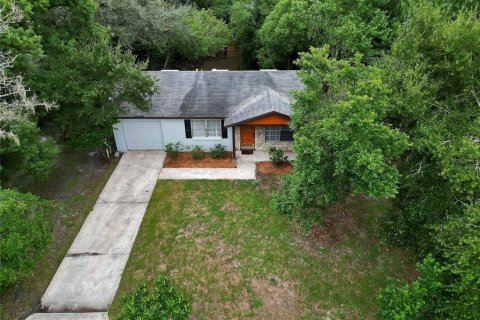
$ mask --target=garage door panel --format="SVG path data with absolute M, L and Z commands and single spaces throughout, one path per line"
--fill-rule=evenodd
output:
M 139 150 L 160 149 L 164 149 L 163 137 L 162 136 L 161 121 L 155 121 L 141 120 L 135 121 L 129 120 L 131 121 L 123 121 L 123 125 L 125 136 L 127 146 L 128 150 Z

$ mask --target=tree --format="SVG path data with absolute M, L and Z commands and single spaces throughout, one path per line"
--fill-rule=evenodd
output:
M 4 189 L 0 188 L 0 233 L 2 236 L 0 238 L 0 291 L 15 283 L 22 275 L 30 273 L 37 259 L 46 251 L 51 240 L 51 226 L 47 218 L 50 205 L 47 201 L 41 199 L 29 193 L 24 194 L 12 189 Z
M 411 136 L 412 146 L 401 158 L 402 187 L 398 197 L 394 202 L 394 210 L 390 216 L 390 225 L 396 224 L 394 232 L 387 235 L 390 241 L 399 244 L 409 245 L 417 249 L 428 251 L 432 244 L 432 226 L 443 223 L 447 216 L 461 214 L 464 210 L 463 206 L 475 202 L 480 196 L 479 160 L 480 156 L 480 114 L 478 93 L 480 89 L 480 81 L 476 75 L 480 73 L 480 62 L 475 53 L 480 51 L 480 22 L 476 13 L 472 11 L 451 12 L 447 7 L 435 5 L 428 1 L 419 1 L 411 4 L 407 9 L 407 20 L 403 23 L 393 44 L 391 53 L 382 67 L 392 93 L 390 100 L 393 106 L 389 115 L 390 124 Z
M 184 57 L 188 57 L 190 59 L 198 59 L 204 57 L 212 56 L 217 53 L 219 49 L 224 49 L 231 38 L 230 32 L 226 24 L 215 18 L 211 12 L 206 10 L 193 10 L 182 19 L 185 24 L 188 28 L 189 36 L 179 49 L 179 51 Z
M 43 107 L 48 110 L 56 106 L 50 103 L 41 101 L 26 88 L 20 75 L 12 75 L 11 69 L 15 59 L 10 57 L 6 53 L 0 52 L 0 152 L 4 164 L 8 158 L 17 163 L 21 163 L 23 168 L 37 179 L 45 179 L 48 175 L 59 154 L 59 150 L 54 141 L 48 137 L 43 141 L 40 136 L 40 130 L 34 122 L 33 116 L 37 107 Z M 2 40 L 10 37 L 14 38 L 10 32 L 10 26 L 22 20 L 23 14 L 17 6 L 4 6 L 0 10 L 0 33 Z
M 170 58 L 177 55 L 184 59 L 198 59 L 216 54 L 218 50 L 224 48 L 230 39 L 230 33 L 225 23 L 214 16 L 212 12 L 207 10 L 198 10 L 188 5 L 180 5 L 172 4 L 162 0 L 150 0 L 142 2 L 137 0 L 119 1 L 108 0 L 99 10 L 99 19 L 102 24 L 111 26 L 114 36 L 122 46 L 129 48 L 140 55 L 145 56 L 154 61 L 162 60 L 165 69 Z
M 54 104 L 43 101 L 39 101 L 35 95 L 29 95 L 28 90 L 25 86 L 22 77 L 13 75 L 9 71 L 13 66 L 14 58 L 10 57 L 7 53 L 0 51 L 0 139 L 13 139 L 18 145 L 19 141 L 17 135 L 9 128 L 12 122 L 25 121 L 29 121 L 35 112 L 35 108 L 41 106 L 48 110 L 54 107 Z M 6 6 L 5 3 L 0 11 L 0 40 L 5 39 L 4 35 L 9 35 L 11 30 L 10 26 L 22 20 L 23 14 L 19 8 L 15 6 Z
M 308 37 L 308 31 L 311 25 L 306 18 L 312 4 L 311 1 L 303 0 L 281 0 L 275 6 L 272 12 L 266 18 L 262 26 L 258 31 L 258 41 L 261 45 L 257 52 L 257 56 L 259 63 L 262 67 L 283 67 L 292 68 L 292 63 L 298 56 L 298 52 L 302 52 L 307 50 L 309 46 L 314 46 Z
M 121 111 L 125 109 L 126 104 L 133 105 L 142 110 L 148 109 L 151 103 L 149 97 L 155 91 L 153 80 L 149 77 L 145 76 L 140 72 L 147 66 L 143 64 L 137 64 L 133 55 L 129 53 L 124 53 L 118 48 L 110 48 L 106 42 L 94 42 L 80 46 L 71 46 L 67 44 L 59 46 L 58 54 L 53 52 L 43 60 L 43 72 L 36 74 L 34 80 L 37 89 L 50 99 L 57 101 L 61 107 L 56 116 L 56 121 L 65 134 L 65 138 L 70 146 L 81 149 L 92 148 L 101 148 L 108 144 L 107 138 L 112 136 L 112 127 Z
M 325 47 L 321 49 L 311 48 L 309 53 L 302 54 L 297 62 L 301 69 L 299 76 L 306 89 L 294 93 L 296 100 L 294 104 L 291 125 L 295 133 L 295 149 L 297 156 L 293 173 L 285 182 L 283 193 L 276 197 L 277 208 L 288 211 L 305 210 L 311 207 L 320 207 L 333 202 L 342 200 L 352 192 L 356 194 L 364 193 L 373 197 L 392 197 L 396 195 L 399 176 L 396 166 L 392 163 L 408 146 L 407 136 L 387 124 L 386 117 L 390 107 L 388 96 L 390 92 L 384 83 L 379 68 L 362 64 L 360 54 L 348 60 L 339 60 L 329 57 L 329 48 Z
M 112 135 L 111 125 L 115 122 L 115 118 L 127 104 L 132 104 L 142 109 L 148 108 L 151 95 L 154 91 L 154 80 L 142 74 L 145 64 L 137 64 L 133 55 L 120 49 L 110 47 L 111 38 L 109 29 L 96 22 L 97 3 L 93 0 L 44 0 L 40 1 L 24 0 L 18 3 L 28 14 L 27 18 L 13 26 L 12 34 L 18 34 L 17 30 L 28 30 L 37 36 L 42 54 L 39 58 L 28 59 L 30 53 L 19 52 L 19 56 L 30 63 L 28 69 L 21 65 L 15 65 L 13 70 L 25 70 L 25 78 L 30 87 L 42 98 L 57 102 L 60 108 L 55 114 L 55 120 L 64 131 L 68 143 L 73 147 L 84 148 L 102 147 Z M 8 43 L 21 43 L 24 39 L 20 37 Z M 9 4 L 11 0 L 2 0 Z M 7 49 L 14 51 L 15 47 Z
M 57 145 L 53 139 L 49 137 L 42 137 L 41 131 L 36 124 L 28 121 L 11 122 L 9 126 L 12 133 L 16 135 L 18 142 L 8 139 L 1 140 L 0 153 L 2 156 L 2 162 L 13 163 L 13 166 L 39 180 L 46 180 L 58 158 L 60 151 Z
M 212 11 L 216 17 L 225 21 L 228 22 L 230 21 L 230 16 L 231 8 L 233 0 L 194 0 L 193 2 L 200 8 L 204 9 L 208 9 Z
M 278 0 L 234 0 L 231 8 L 230 27 L 232 31 L 234 40 L 240 50 L 245 61 L 250 64 L 254 64 L 256 57 L 256 51 L 259 46 L 256 35 L 257 31 L 261 26 L 268 15 L 273 9 Z
M 380 57 L 390 44 L 393 29 L 385 8 L 390 1 L 386 0 L 374 0 L 362 1 L 344 0 L 340 1 L 336 0 L 317 1 L 313 0 L 280 0 L 273 10 L 266 18 L 258 33 L 258 41 L 260 45 L 257 55 L 260 65 L 264 67 L 286 67 L 291 68 L 291 62 L 296 58 L 298 53 L 308 50 L 309 46 L 320 47 L 324 45 L 330 45 L 330 54 L 339 59 L 352 57 L 356 53 L 361 53 L 364 60 L 369 61 Z
M 436 228 L 437 236 L 437 248 L 441 253 L 446 276 L 444 291 L 445 300 L 440 308 L 446 319 L 476 319 L 480 318 L 480 306 L 479 302 L 480 282 L 480 201 L 467 207 L 463 215 L 449 218 L 445 224 Z
M 380 307 L 378 314 L 379 320 L 411 320 L 430 319 L 435 318 L 436 310 L 431 306 L 438 301 L 438 293 L 442 287 L 443 269 L 441 265 L 431 256 L 427 256 L 422 262 L 416 265 L 420 272 L 420 276 L 410 284 L 399 281 L 391 281 L 387 287 L 380 293 L 378 298 Z

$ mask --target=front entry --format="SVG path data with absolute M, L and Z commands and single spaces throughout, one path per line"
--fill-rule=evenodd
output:
M 240 148 L 242 151 L 245 150 L 251 150 L 253 151 L 255 147 L 255 126 L 251 125 L 244 125 L 240 126 Z

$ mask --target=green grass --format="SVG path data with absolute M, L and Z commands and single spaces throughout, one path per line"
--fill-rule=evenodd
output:
M 62 260 L 76 236 L 88 214 L 92 209 L 99 195 L 116 165 L 115 161 L 108 164 L 103 164 L 92 158 L 85 152 L 79 152 L 63 151 L 52 175 L 48 181 L 40 182 L 34 180 L 19 171 L 11 170 L 7 180 L 2 182 L 2 187 L 14 187 L 23 192 L 30 192 L 38 195 L 43 198 L 52 200 L 55 205 L 51 217 L 54 228 L 53 233 L 53 243 L 47 254 L 39 260 L 31 275 L 25 277 L 15 285 L 8 289 L 0 295 L 0 319 L 13 319 L 24 318 L 34 311 L 39 304 L 41 298 Z
M 142 281 L 152 281 L 160 273 L 167 272 L 176 286 L 191 299 L 194 316 L 198 319 L 264 318 L 283 319 L 317 319 L 326 317 L 345 319 L 373 319 L 376 311 L 375 296 L 385 284 L 388 277 L 407 278 L 414 262 L 407 254 L 401 251 L 381 246 L 375 238 L 376 217 L 388 208 L 386 204 L 363 199 L 351 200 L 339 210 L 347 213 L 348 219 L 336 221 L 350 227 L 334 226 L 333 230 L 324 230 L 322 234 L 337 240 L 327 245 L 321 245 L 321 240 L 312 233 L 306 235 L 298 225 L 272 212 L 270 205 L 270 192 L 253 182 L 231 181 L 158 181 L 135 243 L 114 302 L 110 310 L 111 315 L 117 314 L 121 305 L 121 297 L 132 290 Z

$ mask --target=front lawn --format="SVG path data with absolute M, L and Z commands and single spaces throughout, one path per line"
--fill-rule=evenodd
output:
M 175 286 L 191 299 L 194 319 L 232 319 L 236 318 L 277 319 L 318 319 L 323 317 L 331 319 L 373 319 L 376 311 L 376 294 L 386 283 L 388 277 L 411 278 L 414 260 L 405 252 L 380 245 L 375 237 L 376 217 L 387 208 L 386 204 L 365 199 L 351 199 L 346 205 L 332 207 L 321 228 L 314 228 L 306 234 L 306 229 L 273 212 L 270 206 L 270 184 L 259 184 L 248 181 L 175 181 L 163 180 L 158 182 L 149 205 L 126 268 L 114 302 L 110 310 L 112 315 L 118 314 L 122 296 L 131 291 L 143 280 L 152 281 L 161 273 L 169 273 Z

